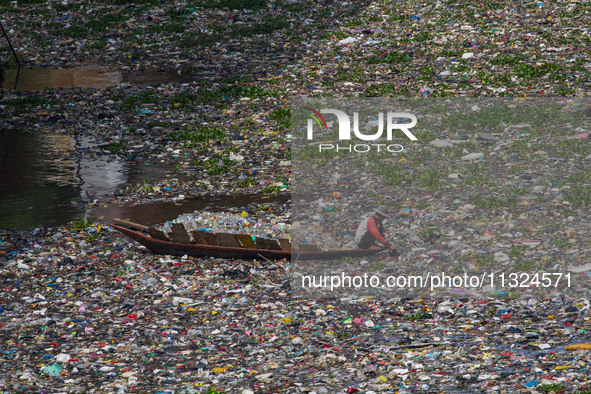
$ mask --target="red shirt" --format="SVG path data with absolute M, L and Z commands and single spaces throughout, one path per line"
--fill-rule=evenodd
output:
M 368 218 L 367 223 L 367 229 L 371 234 L 373 236 L 381 243 L 386 247 L 390 247 L 390 245 L 388 241 L 384 238 L 378 229 L 374 216 L 372 216 Z

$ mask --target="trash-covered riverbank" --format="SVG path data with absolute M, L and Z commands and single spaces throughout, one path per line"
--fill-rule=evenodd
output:
M 82 230 L 42 230 L 3 242 L 2 293 L 2 367 L 10 373 L 2 378 L 2 388 L 8 392 L 37 390 L 59 392 L 205 392 L 213 385 L 224 392 L 360 392 L 469 391 L 512 392 L 536 388 L 586 388 L 589 350 L 565 350 L 565 346 L 589 342 L 588 300 L 569 300 L 563 296 L 514 300 L 505 297 L 436 299 L 362 298 L 313 300 L 292 298 L 286 276 L 288 262 L 242 261 L 154 255 L 105 227 L 92 226 Z
M 84 207 L 130 206 L 158 201 L 178 202 L 194 197 L 286 193 L 290 191 L 289 98 L 299 96 L 552 96 L 586 96 L 589 70 L 585 2 L 480 3 L 387 1 L 366 2 L 246 1 L 173 3 L 139 2 L 2 2 L 2 22 L 24 64 L 39 67 L 67 67 L 86 62 L 129 73 L 178 72 L 192 81 L 140 83 L 125 81 L 106 87 L 3 92 L 0 107 L 0 127 L 8 133 L 68 136 L 88 144 L 74 145 L 67 158 L 104 163 L 158 164 L 161 177 L 116 188 L 93 198 L 71 198 Z M 9 392 L 239 392 L 350 392 L 588 392 L 589 349 L 589 335 L 588 298 L 572 299 L 566 291 L 515 299 L 510 293 L 492 293 L 478 299 L 455 297 L 409 298 L 393 297 L 310 300 L 290 296 L 288 261 L 243 261 L 155 255 L 110 229 L 105 222 L 79 220 L 68 224 L 15 230 L 0 226 L 0 336 L 0 389 Z M 569 131 L 580 127 L 576 134 L 540 133 L 525 126 L 475 135 L 460 129 L 436 136 L 429 145 L 399 164 L 410 171 L 368 175 L 378 179 L 369 195 L 379 197 L 377 186 L 385 180 L 408 182 L 414 199 L 398 198 L 391 202 L 398 215 L 390 225 L 399 231 L 398 246 L 424 266 L 443 256 L 435 248 L 466 247 L 466 265 L 510 263 L 526 270 L 546 263 L 539 251 L 555 257 L 563 253 L 566 265 L 586 266 L 578 257 L 588 248 L 589 136 L 582 109 Z M 500 233 L 511 233 L 517 242 L 497 255 L 478 246 L 505 242 Z M 501 184 L 510 184 L 515 194 L 484 195 L 478 200 L 474 192 Z M 458 197 L 441 200 L 424 188 L 458 186 Z M 512 170 L 500 177 L 485 164 L 487 159 L 511 164 Z M 460 230 L 449 224 L 455 214 L 470 221 Z M 14 67 L 8 57 L 2 57 L 4 68 Z M 557 177 L 544 179 L 544 167 Z M 510 151 L 500 149 L 500 136 Z M 439 167 L 428 167 L 434 157 Z

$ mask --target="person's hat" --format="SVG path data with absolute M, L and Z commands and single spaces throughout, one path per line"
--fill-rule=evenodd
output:
M 383 205 L 380 205 L 374 212 L 386 218 L 390 218 L 389 212 L 387 206 Z

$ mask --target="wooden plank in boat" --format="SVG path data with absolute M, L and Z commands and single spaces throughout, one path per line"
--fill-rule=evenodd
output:
M 275 239 L 268 239 L 257 237 L 256 238 L 256 245 L 257 249 L 272 250 L 281 250 L 281 248 Z
M 149 233 L 151 237 L 156 239 L 166 241 L 170 241 L 166 235 L 163 231 L 152 228 L 149 228 Z
M 278 241 L 280 245 L 282 250 L 287 251 L 291 251 L 291 244 L 289 240 L 285 238 L 279 238 Z
M 304 243 L 306 244 L 301 244 L 297 245 L 296 250 L 301 251 L 320 251 L 320 250 L 316 244 L 310 244 Z
M 215 237 L 216 236 L 218 241 L 218 245 L 224 247 L 232 247 L 241 248 L 241 246 L 236 234 L 226 233 L 215 233 Z
M 251 236 L 247 234 L 236 234 L 237 237 L 240 243 L 242 248 L 256 249 L 256 245 Z
M 183 225 L 184 224 L 178 223 L 172 223 L 171 227 L 172 231 L 172 236 L 175 242 L 187 244 L 191 242 L 190 239 L 189 235 Z
M 196 244 L 207 245 L 213 245 L 217 246 L 218 245 L 217 241 L 217 237 L 212 233 L 203 231 L 198 231 L 194 230 L 190 233 L 192 234 Z

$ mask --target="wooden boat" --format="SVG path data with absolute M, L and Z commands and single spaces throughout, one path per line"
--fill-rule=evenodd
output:
M 182 225 L 173 227 L 172 239 L 168 239 L 163 232 L 150 227 L 139 225 L 135 223 L 120 220 L 116 220 L 117 224 L 111 224 L 110 226 L 135 241 L 143 245 L 155 253 L 180 256 L 186 255 L 201 257 L 207 256 L 225 258 L 260 259 L 328 260 L 333 260 L 345 257 L 363 257 L 375 254 L 386 249 L 342 249 L 322 251 L 314 247 L 302 247 L 292 251 L 288 240 L 277 240 L 258 238 L 254 240 L 249 235 L 241 234 L 235 234 L 196 232 L 192 232 L 193 237 L 198 243 L 190 243 L 190 238 Z

